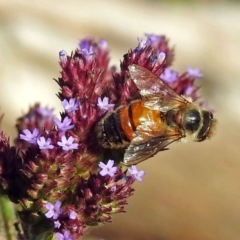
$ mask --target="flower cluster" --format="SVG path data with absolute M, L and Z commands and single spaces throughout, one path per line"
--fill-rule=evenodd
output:
M 24 235 L 35 234 L 40 236 L 44 239 L 51 239 L 66 240 L 77 239 L 82 236 L 88 227 L 99 225 L 111 221 L 113 213 L 122 212 L 129 196 L 133 195 L 132 185 L 134 181 L 141 181 L 145 171 L 138 171 L 136 166 L 126 166 L 122 163 L 123 149 L 104 149 L 100 146 L 96 137 L 95 126 L 102 118 L 108 112 L 139 97 L 139 91 L 129 76 L 128 66 L 132 64 L 136 64 L 144 67 L 160 77 L 178 93 L 195 99 L 198 88 L 194 84 L 196 79 L 203 76 L 198 69 L 188 67 L 185 73 L 180 74 L 170 68 L 174 55 L 174 50 L 170 47 L 165 36 L 150 34 L 144 39 L 139 39 L 136 47 L 125 54 L 118 73 L 115 68 L 109 66 L 108 45 L 106 41 L 101 39 L 97 41 L 91 38 L 87 38 L 81 41 L 77 49 L 69 56 L 63 49 L 59 54 L 59 59 L 61 70 L 61 75 L 56 81 L 60 87 L 58 95 L 63 107 L 63 111 L 58 119 L 53 113 L 52 109 L 35 104 L 25 115 L 18 119 L 17 124 L 18 136 L 15 142 L 15 146 L 10 146 L 9 139 L 0 131 L 0 193 L 8 196 L 11 201 L 19 205 L 19 217 L 23 225 Z

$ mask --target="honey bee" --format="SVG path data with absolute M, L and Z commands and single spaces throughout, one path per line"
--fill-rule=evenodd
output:
M 180 140 L 190 140 L 199 142 L 211 137 L 215 126 L 216 122 L 211 111 L 205 110 L 200 106 L 191 100 L 179 95 L 157 76 L 148 70 L 138 65 L 130 65 L 129 70 L 130 76 L 139 90 L 141 98 L 133 101 L 127 105 L 120 106 L 114 110 L 107 113 L 96 125 L 96 131 L 99 144 L 104 148 L 115 149 L 125 148 L 123 164 L 128 165 L 136 164 L 154 155 L 160 151 L 164 150 L 166 146 L 175 141 Z

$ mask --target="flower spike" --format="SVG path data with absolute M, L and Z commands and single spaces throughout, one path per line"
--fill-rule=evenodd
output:
M 60 76 L 55 80 L 59 86 L 59 91 L 57 95 L 63 107 L 60 118 L 55 117 L 52 108 L 44 107 L 37 103 L 30 107 L 29 111 L 17 120 L 18 136 L 13 147 L 8 137 L 0 130 L 0 194 L 6 195 L 11 202 L 20 205 L 18 213 L 23 234 L 19 234 L 18 238 L 25 239 L 31 236 L 37 239 L 76 240 L 81 238 L 88 229 L 107 223 L 112 221 L 113 214 L 123 212 L 129 198 L 134 192 L 133 185 L 134 181 L 142 181 L 145 174 L 144 170 L 138 170 L 136 164 L 153 155 L 158 149 L 163 150 L 172 138 L 179 137 L 175 128 L 169 139 L 159 133 L 155 138 L 151 138 L 151 134 L 158 132 L 154 124 L 153 116 L 164 121 L 169 118 L 176 129 L 183 115 L 182 111 L 177 112 L 179 102 L 174 100 L 175 91 L 182 104 L 189 99 L 198 99 L 198 88 L 194 82 L 203 75 L 199 69 L 189 67 L 182 73 L 175 71 L 171 66 L 174 59 L 174 49 L 169 45 L 169 41 L 164 35 L 146 34 L 144 38 L 138 38 L 135 47 L 126 51 L 119 67 L 115 66 L 109 66 L 109 58 L 108 42 L 103 39 L 86 38 L 80 41 L 76 49 L 69 55 L 65 50 L 59 51 Z M 216 123 L 211 112 L 204 110 L 205 121 L 200 121 L 198 111 L 189 112 L 189 133 L 203 123 L 208 126 L 196 132 L 194 136 L 201 140 L 208 137 Z M 130 66 L 135 66 L 139 73 L 140 85 L 134 78 Z M 206 102 L 200 100 L 199 109 L 207 107 Z M 162 93 L 157 91 L 165 86 L 166 91 Z M 170 103 L 175 107 L 168 113 Z M 205 135 L 206 129 L 211 129 L 210 133 Z M 148 124 L 141 124 L 149 118 Z M 178 115 L 177 121 L 172 117 Z M 172 96 L 166 97 L 169 92 Z

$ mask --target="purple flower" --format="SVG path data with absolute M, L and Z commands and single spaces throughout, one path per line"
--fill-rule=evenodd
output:
M 165 60 L 166 56 L 166 53 L 162 52 L 159 52 L 159 50 L 156 54 L 151 56 L 151 61 L 154 62 L 158 62 L 159 64 L 163 64 L 161 63 Z
M 67 62 L 67 55 L 66 51 L 63 50 L 59 52 L 59 56 L 60 62 L 65 63 Z
M 158 43 L 162 40 L 162 36 L 154 34 L 146 34 L 147 38 L 148 39 L 152 42 L 151 43 L 157 42 Z
M 100 49 L 105 50 L 108 48 L 108 42 L 106 40 L 102 39 L 101 38 L 98 42 L 98 47 L 99 45 Z
M 63 234 L 59 232 L 55 233 L 55 237 L 59 240 L 73 240 L 73 238 L 71 236 L 70 231 L 66 230 L 65 230 L 64 234 Z
M 37 138 L 38 138 L 40 134 L 38 129 L 36 128 L 32 131 L 34 132 L 29 131 L 31 130 L 25 129 L 23 131 L 24 134 L 20 134 L 20 139 L 30 142 L 32 144 L 36 144 L 37 140 Z
M 49 218 L 57 219 L 58 217 L 61 213 L 62 212 L 61 207 L 61 203 L 62 205 L 61 201 L 55 201 L 57 202 L 53 205 L 52 203 L 48 202 L 45 204 L 45 206 L 48 210 L 47 214 L 46 212 L 45 215 L 48 219 Z
M 139 181 L 142 181 L 142 176 L 144 176 L 144 174 L 145 174 L 143 170 L 139 171 L 138 171 L 136 166 L 134 165 L 132 165 L 129 169 L 128 167 L 128 172 L 130 173 L 133 178 Z
M 195 89 L 193 86 L 188 86 L 185 90 L 184 95 L 189 96 L 192 94 Z
M 101 162 L 97 165 L 103 170 L 100 171 L 100 175 L 103 176 L 108 175 L 112 177 L 116 173 L 117 169 L 117 167 L 113 167 L 114 163 L 114 161 L 112 160 L 110 160 L 106 163 L 108 164 L 103 164 L 105 163 Z
M 114 192 L 118 189 L 116 188 L 118 187 L 114 186 L 109 189 L 113 192 Z
M 78 145 L 80 144 L 76 143 L 72 143 L 74 142 L 74 138 L 71 136 L 67 139 L 65 135 L 64 135 L 61 137 L 61 141 L 57 142 L 58 145 L 61 146 L 64 151 L 70 151 L 68 150 L 78 149 Z
M 70 211 L 68 215 L 70 219 L 74 219 L 73 220 L 77 218 L 77 213 L 74 211 Z
M 109 99 L 108 97 L 104 97 L 102 101 L 101 97 L 99 97 L 98 100 L 98 104 L 97 104 L 99 108 L 103 110 L 107 110 L 111 109 L 116 105 L 114 104 L 109 104 L 108 101 L 109 103 Z
M 61 224 L 58 220 L 56 221 L 54 221 L 54 227 L 56 228 L 60 228 Z
M 66 116 L 63 120 L 63 121 L 62 123 L 59 119 L 55 118 L 54 117 L 54 122 L 57 126 L 59 130 L 64 132 L 73 128 L 74 128 L 74 125 L 70 125 L 72 121 L 69 117 Z
M 80 51 L 83 55 L 87 56 L 88 55 L 93 55 L 95 52 L 95 48 L 94 48 L 92 44 L 91 46 L 91 40 L 92 42 L 91 38 L 87 38 L 83 40 L 82 40 L 79 45 L 80 47 Z
M 188 67 L 187 70 L 188 75 L 194 78 L 201 78 L 203 76 L 200 70 L 197 68 Z
M 151 44 L 151 40 L 148 38 L 145 40 L 141 40 L 139 37 L 138 39 L 138 45 L 137 50 L 139 50 L 145 47 L 150 45 Z
M 62 101 L 62 104 L 66 112 L 69 113 L 73 111 L 75 111 L 79 109 L 79 101 L 75 101 L 77 100 L 74 98 L 70 98 L 69 101 L 65 99 Z
M 44 117 L 52 117 L 53 115 L 53 109 L 50 109 L 46 107 L 45 108 L 39 107 L 37 110 L 38 113 Z
M 37 141 L 37 143 L 40 149 L 52 149 L 55 147 L 49 143 L 51 143 L 51 139 L 49 138 L 47 138 L 47 141 L 45 137 L 40 137 Z
M 166 68 L 162 74 L 161 73 L 160 78 L 166 82 L 167 83 L 171 83 L 177 80 L 178 78 L 178 72 L 170 69 L 168 68 Z

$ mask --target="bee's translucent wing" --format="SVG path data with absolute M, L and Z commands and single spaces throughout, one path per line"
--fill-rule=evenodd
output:
M 139 126 L 136 131 L 136 136 L 135 136 L 126 150 L 124 156 L 124 164 L 129 165 L 137 164 L 151 157 L 160 151 L 165 150 L 165 147 L 171 143 L 178 140 L 183 137 L 180 132 L 175 129 L 174 130 L 170 129 L 163 129 L 162 127 L 156 126 L 154 122 L 153 121 L 150 125 L 147 122 L 142 125 Z M 163 133 L 164 130 L 164 135 Z
M 149 108 L 156 110 L 162 111 L 166 111 L 170 109 L 175 108 L 182 105 L 186 105 L 188 102 L 186 99 L 179 95 L 172 89 L 163 81 L 158 77 L 148 70 L 138 65 L 129 65 L 129 72 L 132 79 L 140 91 L 141 96 L 143 97 L 144 105 Z

